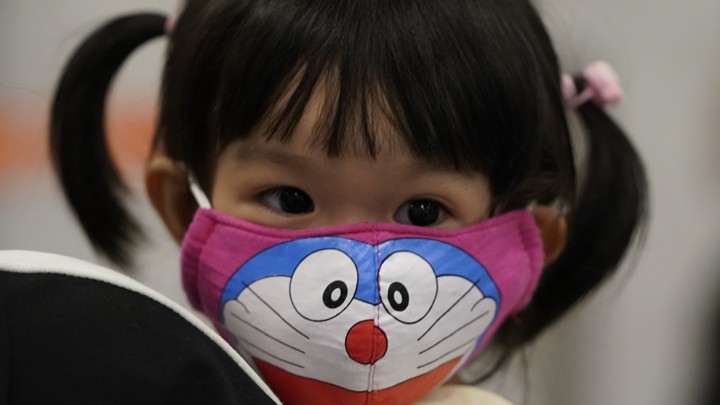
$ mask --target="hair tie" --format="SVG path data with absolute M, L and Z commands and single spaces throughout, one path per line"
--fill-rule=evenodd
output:
M 178 19 L 178 15 L 176 12 L 175 14 L 169 15 L 166 20 L 165 25 L 165 34 L 169 36 L 171 35 L 174 30 L 176 24 Z
M 616 104 L 623 99 L 624 93 L 620 85 L 619 78 L 616 72 L 612 66 L 606 62 L 602 61 L 598 61 L 591 64 L 583 70 L 581 78 L 585 82 L 582 91 L 578 92 L 577 86 L 573 77 L 568 74 L 562 74 L 562 92 L 565 104 L 568 109 L 574 109 L 582 105 L 591 100 L 598 106 L 603 107 Z
M 165 34 L 169 36 L 173 33 L 178 19 L 180 14 L 184 9 L 187 4 L 187 0 L 183 0 L 179 2 L 180 4 L 179 10 L 172 14 L 167 17 L 165 24 Z

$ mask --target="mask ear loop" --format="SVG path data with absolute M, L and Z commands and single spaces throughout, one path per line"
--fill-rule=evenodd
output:
M 188 183 L 191 193 L 195 199 L 198 204 L 199 208 L 210 209 L 212 205 L 206 195 L 201 188 L 195 176 L 191 171 L 187 170 Z

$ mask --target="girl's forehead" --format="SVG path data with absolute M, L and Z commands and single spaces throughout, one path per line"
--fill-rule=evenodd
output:
M 413 153 L 406 141 L 391 126 L 380 130 L 373 134 L 375 144 L 373 150 L 369 150 L 359 133 L 345 137 L 346 141 L 337 154 L 329 154 L 324 143 L 325 136 L 322 131 L 322 125 L 317 125 L 317 120 L 304 116 L 289 136 L 285 139 L 274 137 L 262 132 L 254 133 L 245 138 L 234 141 L 227 148 L 229 152 L 240 160 L 262 157 L 273 160 L 287 159 L 296 161 L 305 160 L 392 160 L 408 164 L 428 166 L 432 164 L 428 160 Z
M 387 110 L 378 103 L 370 103 L 365 110 L 369 119 L 365 121 L 359 120 L 354 124 L 343 126 L 342 147 L 335 153 L 331 153 L 327 146 L 328 132 L 331 131 L 333 110 L 333 90 L 319 84 L 306 105 L 299 119 L 287 136 L 278 136 L 268 123 L 272 121 L 272 115 L 247 136 L 229 144 L 225 156 L 231 156 L 239 162 L 264 161 L 273 164 L 301 167 L 313 166 L 330 168 L 342 165 L 360 168 L 370 166 L 411 173 L 445 172 L 472 173 L 472 171 L 460 171 L 450 165 L 438 163 L 416 153 L 401 132 L 394 126 Z M 370 124 L 363 128 L 363 122 Z
M 368 101 L 365 105 L 349 117 L 342 129 L 342 147 L 336 153 L 328 153 L 327 141 L 333 128 L 336 105 L 337 89 L 322 79 L 316 87 L 297 122 L 286 136 L 278 136 L 276 127 L 277 117 L 283 116 L 286 101 L 292 91 L 292 87 L 268 113 L 265 120 L 247 137 L 247 141 L 240 144 L 242 148 L 260 148 L 268 150 L 281 150 L 297 154 L 330 154 L 348 158 L 357 158 L 387 156 L 403 160 L 418 160 L 411 151 L 412 149 L 403 135 L 393 124 L 389 108 L 386 107 L 386 100 L 381 96 Z

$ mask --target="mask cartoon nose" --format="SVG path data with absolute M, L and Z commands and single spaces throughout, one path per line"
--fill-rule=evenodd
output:
M 375 325 L 372 320 L 365 320 L 358 323 L 351 327 L 346 337 L 345 344 L 348 355 L 355 361 L 361 364 L 372 364 L 376 362 L 386 354 L 387 348 L 387 338 L 382 329 Z

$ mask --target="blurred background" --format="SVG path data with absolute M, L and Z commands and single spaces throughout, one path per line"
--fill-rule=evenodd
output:
M 541 405 L 589 404 L 638 404 L 669 405 L 698 403 L 705 388 L 720 381 L 708 371 L 719 369 L 709 358 L 720 346 L 716 332 L 720 319 L 720 201 L 720 4 L 717 0 L 544 0 L 536 1 L 553 35 L 566 71 L 575 72 L 596 59 L 607 59 L 619 70 L 627 95 L 626 102 L 610 111 L 627 130 L 645 160 L 650 179 L 651 221 L 643 250 L 630 256 L 619 276 L 586 301 L 486 384 L 518 404 Z M 46 143 L 49 104 L 57 77 L 73 48 L 98 24 L 121 13 L 143 10 L 170 12 L 177 6 L 173 0 L 128 0 L 121 2 L 80 0 L 0 0 L 0 249 L 25 249 L 59 253 L 106 264 L 93 253 L 62 197 L 50 168 Z M 108 128 L 115 159 L 120 162 L 133 193 L 132 202 L 150 237 L 143 245 L 134 277 L 186 306 L 178 278 L 178 250 L 150 208 L 142 186 L 142 174 L 157 111 L 157 93 L 165 40 L 156 40 L 132 55 L 116 82 L 110 99 Z

